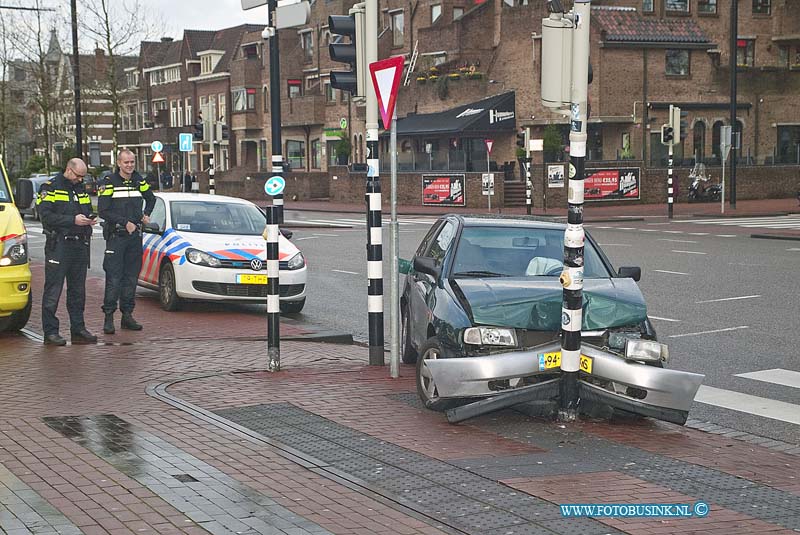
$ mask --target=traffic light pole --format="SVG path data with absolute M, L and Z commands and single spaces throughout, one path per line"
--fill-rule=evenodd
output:
M 383 279 L 382 272 L 382 241 L 381 190 L 378 141 L 378 104 L 373 84 L 366 83 L 366 116 L 367 162 L 368 169 L 366 183 L 367 227 L 368 295 L 369 365 L 384 365 Z M 366 31 L 365 48 L 366 53 L 365 66 L 377 61 L 378 49 L 377 43 L 378 29 L 378 0 L 366 0 L 365 27 Z
M 674 200 L 673 191 L 673 143 L 669 143 L 668 148 L 668 178 L 667 182 L 668 204 L 668 218 L 673 220 L 673 204 Z
M 560 279 L 563 288 L 561 334 L 561 380 L 559 384 L 559 420 L 572 421 L 576 418 L 579 398 L 578 387 L 578 377 L 580 366 L 584 265 L 584 244 L 585 236 L 583 221 L 585 162 L 587 139 L 588 97 L 588 74 L 590 38 L 590 20 L 591 0 L 575 0 L 573 8 L 574 14 L 574 25 L 570 127 L 570 150 L 567 227 L 564 236 L 564 267 Z
M 525 152 L 526 156 L 525 160 L 526 172 L 526 211 L 527 215 L 531 215 L 532 211 L 532 201 L 533 187 L 531 174 L 532 158 L 530 147 L 530 129 L 526 127 L 525 144 Z
M 269 0 L 269 23 L 273 33 L 269 41 L 270 87 L 271 142 L 272 156 L 272 175 L 283 177 L 282 137 L 281 132 L 281 116 L 279 46 L 276 25 L 276 18 L 277 0 Z M 282 191 L 281 193 L 273 196 L 273 205 L 277 207 L 277 224 L 284 224 L 284 195 Z

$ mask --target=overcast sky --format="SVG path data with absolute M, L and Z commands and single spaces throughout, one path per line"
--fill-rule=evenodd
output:
M 234 26 L 245 23 L 266 24 L 267 16 L 267 10 L 266 6 L 255 8 L 245 11 L 241 7 L 241 0 L 174 0 L 167 2 L 160 0 L 138 0 L 143 9 L 151 10 L 157 16 L 161 16 L 168 36 L 176 39 L 180 38 L 184 29 L 215 30 Z

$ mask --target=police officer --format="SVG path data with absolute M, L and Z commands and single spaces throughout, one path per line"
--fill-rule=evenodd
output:
M 134 154 L 129 149 L 122 149 L 117 156 L 118 171 L 106 178 L 98 193 L 98 213 L 104 220 L 104 235 L 106 246 L 103 265 L 106 275 L 105 294 L 102 309 L 105 315 L 103 330 L 105 334 L 113 334 L 115 330 L 113 316 L 118 304 L 122 313 L 121 328 L 132 330 L 141 330 L 142 326 L 132 317 L 135 304 L 135 293 L 138 275 L 142 265 L 142 225 L 149 223 L 149 217 L 155 205 L 155 197 L 148 182 L 134 170 L 136 161 Z M 146 203 L 142 209 L 143 197 Z
M 37 203 L 38 209 L 46 237 L 45 256 L 45 280 L 42 305 L 42 319 L 45 345 L 66 346 L 66 340 L 59 335 L 59 321 L 56 314 L 65 279 L 67 284 L 67 308 L 70 319 L 71 340 L 73 344 L 91 344 L 97 342 L 97 338 L 86 329 L 84 321 L 85 291 L 85 282 L 88 268 L 90 239 L 95 219 L 91 217 L 91 200 L 85 189 L 82 181 L 87 172 L 87 166 L 81 159 L 75 158 L 68 161 L 65 171 L 42 185 Z

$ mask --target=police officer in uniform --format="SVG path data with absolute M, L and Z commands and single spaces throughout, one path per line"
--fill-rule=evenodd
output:
M 37 203 L 37 207 L 46 237 L 45 256 L 45 280 L 42 305 L 42 319 L 45 345 L 66 346 L 66 340 L 59 335 L 59 321 L 56 314 L 65 279 L 67 284 L 67 308 L 70 319 L 71 340 L 73 344 L 91 344 L 97 342 L 97 338 L 86 329 L 84 321 L 85 285 L 89 259 L 90 238 L 95 219 L 91 217 L 91 200 L 85 189 L 82 181 L 87 172 L 87 166 L 81 159 L 75 158 L 68 162 L 65 171 L 42 185 Z
M 118 171 L 106 178 L 98 193 L 98 213 L 104 220 L 104 235 L 106 246 L 103 265 L 106 275 L 104 302 L 102 308 L 105 315 L 103 330 L 105 334 L 113 334 L 115 330 L 113 316 L 118 304 L 122 313 L 121 328 L 132 330 L 141 330 L 142 326 L 132 317 L 135 304 L 135 293 L 138 275 L 142 265 L 142 225 L 149 223 L 149 217 L 155 205 L 155 197 L 150 186 L 144 178 L 134 171 L 136 160 L 131 150 L 123 149 L 117 156 Z M 142 199 L 146 204 L 142 209 Z

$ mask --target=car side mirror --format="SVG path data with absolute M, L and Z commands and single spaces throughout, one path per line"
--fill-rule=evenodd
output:
M 286 229 L 279 229 L 280 233 L 287 239 L 290 240 L 293 236 L 293 231 Z
M 17 194 L 15 198 L 15 205 L 19 208 L 25 209 L 29 208 L 34 198 L 33 183 L 29 180 L 18 180 L 17 187 Z
M 400 258 L 398 260 L 398 269 L 399 273 L 406 275 L 411 271 L 412 264 L 409 260 Z
M 641 267 L 620 267 L 618 271 L 618 276 L 624 278 L 632 278 L 633 280 L 638 282 L 641 278 Z
M 437 279 L 439 278 L 441 271 L 436 261 L 432 258 L 415 256 L 413 262 L 414 269 L 418 272 L 427 274 Z
M 143 231 L 147 233 L 160 234 L 161 234 L 160 228 L 158 224 L 159 223 L 152 222 L 144 225 L 143 226 Z

